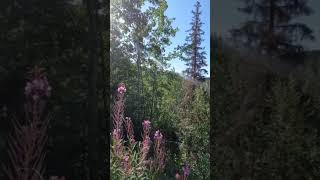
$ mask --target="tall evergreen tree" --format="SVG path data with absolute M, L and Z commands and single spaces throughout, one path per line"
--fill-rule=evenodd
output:
M 313 40 L 312 30 L 307 25 L 293 21 L 297 17 L 305 15 L 310 15 L 312 12 L 307 4 L 307 0 L 240 0 L 246 5 L 238 10 L 251 17 L 251 19 L 244 23 L 240 28 L 231 30 L 231 33 L 234 38 L 249 47 L 257 47 L 258 51 L 266 54 L 277 55 L 300 54 L 303 50 L 301 43 L 302 40 Z
M 191 29 L 188 30 L 189 34 L 186 38 L 186 43 L 181 47 L 179 48 L 182 50 L 182 54 L 181 59 L 185 61 L 187 66 L 187 69 L 183 72 L 189 77 L 193 80 L 199 80 L 201 81 L 205 79 L 204 73 L 205 74 L 209 73 L 203 67 L 207 66 L 206 59 L 205 54 L 206 56 L 206 52 L 205 52 L 203 47 L 201 47 L 201 43 L 203 40 L 202 36 L 205 32 L 200 28 L 203 24 L 201 21 L 200 17 L 201 13 L 200 8 L 201 6 L 199 1 L 197 1 L 195 5 L 195 9 L 196 10 L 192 11 L 193 16 L 191 24 Z

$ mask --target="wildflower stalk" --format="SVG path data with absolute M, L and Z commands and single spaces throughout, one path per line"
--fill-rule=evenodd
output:
M 44 149 L 47 141 L 47 129 L 49 124 L 49 120 L 47 117 L 43 117 L 43 111 L 46 103 L 45 99 L 49 97 L 51 93 L 51 88 L 46 78 L 43 73 L 41 68 L 35 67 L 30 73 L 29 80 L 25 88 L 25 99 L 26 97 L 25 110 L 26 122 L 22 123 L 15 119 L 12 120 L 13 126 L 13 133 L 9 137 L 9 148 L 8 152 L 10 160 L 9 164 L 3 168 L 10 180 L 36 180 L 43 179 L 42 177 L 44 173 L 44 161 L 46 154 Z
M 190 168 L 188 164 L 187 164 L 182 168 L 183 170 L 183 174 L 181 175 L 177 172 L 175 176 L 175 179 L 178 180 L 187 180 L 189 175 L 190 175 Z
M 142 143 L 136 142 L 134 134 L 132 119 L 128 117 L 124 118 L 124 95 L 126 91 L 125 85 L 121 82 L 118 86 L 117 93 L 113 109 L 113 120 L 114 128 L 112 134 L 112 138 L 113 142 L 112 151 L 111 155 L 112 167 L 113 178 L 146 179 L 158 179 L 158 176 L 163 172 L 165 164 L 165 151 L 164 140 L 163 136 L 159 130 L 155 132 L 154 139 L 154 147 L 155 155 L 153 159 L 147 157 L 149 153 L 151 144 L 150 136 L 151 128 L 151 122 L 147 120 L 143 121 L 142 126 L 143 126 Z M 128 146 L 127 147 L 122 135 L 123 125 L 126 130 L 128 142 Z
M 133 125 L 132 121 L 130 117 L 126 117 L 125 120 L 125 126 L 127 133 L 127 137 L 129 142 L 129 146 L 132 151 L 133 149 L 133 147 L 135 143 L 135 139 L 134 134 Z
M 150 141 L 150 136 L 151 122 L 147 120 L 146 120 L 142 123 L 143 127 L 143 139 L 142 143 L 141 150 L 140 149 L 141 155 L 140 162 L 142 163 L 146 163 L 146 161 L 145 161 L 147 157 L 150 147 L 151 139 Z
M 123 151 L 122 132 L 123 119 L 124 105 L 124 95 L 126 91 L 125 86 L 123 83 L 118 84 L 117 95 L 115 99 L 115 103 L 113 109 L 113 122 L 114 128 L 112 136 L 113 138 L 113 143 L 114 145 L 112 149 L 113 149 L 114 156 L 115 155 L 120 158 L 121 158 Z
M 155 145 L 154 147 L 155 153 L 154 168 L 157 173 L 161 173 L 163 171 L 165 164 L 165 148 L 164 139 L 162 134 L 158 129 L 155 133 L 154 137 Z

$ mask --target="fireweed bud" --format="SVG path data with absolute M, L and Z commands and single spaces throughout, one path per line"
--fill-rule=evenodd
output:
M 119 129 L 114 129 L 112 135 L 113 136 L 113 140 L 117 142 L 121 140 L 121 130 Z
M 183 168 L 184 175 L 185 177 L 189 176 L 190 172 L 190 170 L 189 165 L 185 165 Z
M 27 98 L 31 98 L 33 101 L 37 101 L 42 98 L 46 97 L 50 97 L 51 93 L 51 89 L 52 89 L 48 82 L 46 77 L 42 74 L 35 74 L 27 83 L 25 87 L 25 95 Z
M 143 129 L 146 131 L 149 131 L 151 127 L 151 122 L 149 120 L 145 120 L 142 124 L 143 125 Z
M 117 92 L 120 94 L 124 94 L 126 91 L 125 84 L 124 83 L 120 83 L 118 86 Z
M 180 176 L 179 173 L 175 173 L 177 174 L 175 176 L 176 180 L 180 180 Z
M 129 172 L 130 168 L 129 159 L 129 155 L 125 155 L 123 158 L 122 163 L 123 163 L 123 167 L 126 172 Z
M 163 136 L 159 130 L 158 129 L 155 133 L 154 138 L 155 139 L 159 141 L 161 141 L 163 137 Z

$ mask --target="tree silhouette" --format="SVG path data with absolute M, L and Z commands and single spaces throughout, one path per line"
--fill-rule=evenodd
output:
M 311 15 L 312 11 L 307 4 L 308 0 L 240 0 L 246 5 L 238 10 L 250 16 L 252 18 L 245 22 L 240 28 L 231 30 L 231 33 L 234 39 L 250 48 L 255 47 L 260 53 L 272 55 L 279 55 L 300 54 L 304 51 L 300 41 L 304 40 L 313 40 L 312 30 L 305 24 L 294 21 L 295 18 L 305 15 Z

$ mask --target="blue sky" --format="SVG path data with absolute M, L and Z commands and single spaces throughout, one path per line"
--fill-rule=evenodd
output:
M 175 21 L 173 23 L 173 27 L 178 27 L 179 29 L 175 37 L 171 39 L 172 43 L 170 47 L 167 48 L 168 52 L 174 48 L 178 45 L 184 45 L 185 39 L 188 34 L 186 31 L 190 29 L 191 25 L 190 24 L 192 17 L 191 11 L 194 10 L 194 5 L 196 2 L 196 0 L 167 0 L 168 6 L 168 10 L 167 8 L 166 15 L 170 18 L 175 18 Z M 207 77 L 210 77 L 210 0 L 199 0 L 201 7 L 201 20 L 204 24 L 201 29 L 206 33 L 203 36 L 204 41 L 202 43 L 202 47 L 204 47 L 207 54 L 206 59 L 208 65 L 206 68 L 208 71 Z M 179 60 L 180 59 L 176 59 L 171 61 L 171 66 L 174 68 L 176 72 L 180 73 L 186 69 L 185 63 Z

